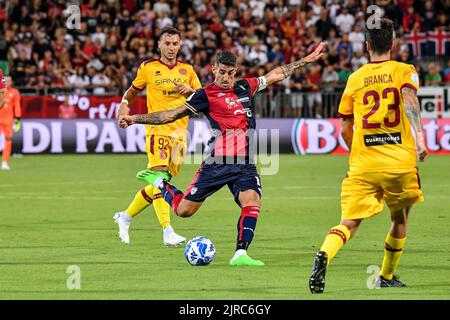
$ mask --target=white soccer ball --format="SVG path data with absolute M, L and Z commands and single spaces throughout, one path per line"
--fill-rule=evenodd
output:
M 198 236 L 190 240 L 186 245 L 184 253 L 185 257 L 189 264 L 193 266 L 201 266 L 210 264 L 213 260 L 216 252 L 214 244 L 207 238 L 202 236 Z

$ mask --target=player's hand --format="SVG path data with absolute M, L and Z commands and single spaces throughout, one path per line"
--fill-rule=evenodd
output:
M 129 115 L 123 115 L 118 117 L 120 118 L 118 119 L 119 123 L 119 127 L 122 128 L 126 128 L 136 123 L 133 116 Z
M 195 92 L 195 90 L 190 87 L 190 86 L 182 84 L 177 84 L 176 87 L 178 91 L 179 94 L 185 95 L 189 95 Z
M 21 124 L 20 119 L 16 119 L 18 118 L 14 119 L 13 131 L 16 132 L 20 131 L 21 127 Z
M 322 52 L 325 48 L 327 45 L 327 43 L 325 42 L 321 42 L 314 52 L 313 52 L 304 58 L 302 60 L 306 63 L 310 63 L 315 62 L 323 57 L 324 53 Z
M 416 148 L 416 152 L 418 159 L 420 162 L 424 162 L 425 158 L 426 157 L 428 153 L 426 149 L 425 144 L 422 140 L 421 142 L 417 144 Z

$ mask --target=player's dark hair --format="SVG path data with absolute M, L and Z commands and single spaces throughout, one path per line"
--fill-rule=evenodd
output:
M 391 50 L 393 42 L 394 34 L 394 24 L 392 20 L 381 17 L 379 27 L 376 23 L 374 27 L 370 28 L 366 25 L 366 41 L 368 41 L 373 51 L 378 54 L 382 54 L 386 53 Z
M 220 64 L 222 64 L 235 67 L 237 66 L 237 59 L 236 55 L 229 51 L 223 51 L 216 53 L 215 60 L 215 65 L 217 66 Z
M 162 40 L 161 39 L 164 34 L 173 35 L 178 35 L 181 39 L 181 34 L 179 30 L 177 28 L 173 27 L 166 27 L 162 29 L 161 29 L 158 40 Z

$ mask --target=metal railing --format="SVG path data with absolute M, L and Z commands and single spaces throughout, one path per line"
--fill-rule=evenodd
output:
M 256 113 L 256 117 L 283 118 L 296 118 L 300 117 L 307 118 L 333 118 L 337 116 L 337 110 L 342 93 L 342 91 L 299 92 L 286 92 L 284 89 L 276 91 L 263 91 L 254 96 L 254 101 Z

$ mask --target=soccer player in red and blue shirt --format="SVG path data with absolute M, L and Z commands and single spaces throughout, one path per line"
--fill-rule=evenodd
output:
M 203 113 L 209 121 L 212 131 L 212 137 L 208 143 L 207 155 L 189 187 L 184 193 L 168 182 L 164 174 L 144 170 L 137 174 L 137 178 L 155 186 L 161 190 L 163 197 L 171 206 L 175 214 L 182 217 L 192 216 L 201 206 L 205 199 L 226 185 L 234 195 L 235 202 L 241 207 L 241 214 L 237 226 L 238 232 L 236 250 L 230 262 L 231 266 L 260 266 L 264 265 L 263 261 L 252 259 L 247 253 L 247 249 L 252 241 L 260 209 L 262 190 L 260 179 L 252 155 L 252 133 L 256 127 L 252 97 L 259 91 L 276 82 L 284 80 L 293 74 L 295 70 L 321 58 L 325 43 L 321 43 L 319 47 L 307 57 L 289 64 L 275 68 L 264 76 L 257 78 L 248 78 L 235 81 L 235 76 L 237 69 L 237 58 L 233 53 L 226 51 L 217 53 L 212 70 L 215 76 L 215 82 L 191 95 L 182 106 L 171 110 L 147 114 L 133 115 L 122 117 L 119 124 L 123 129 L 133 124 L 166 124 L 189 115 Z

